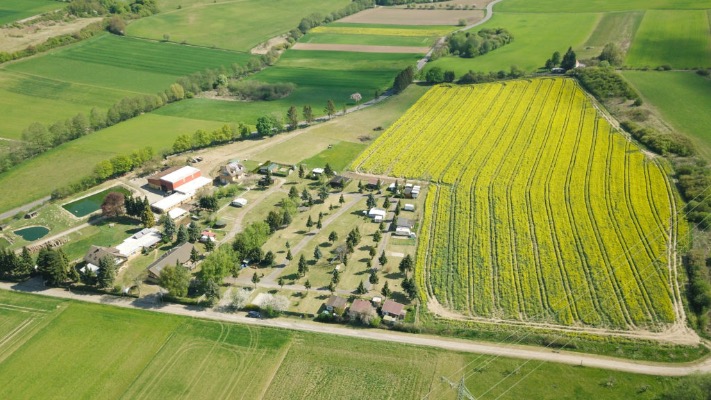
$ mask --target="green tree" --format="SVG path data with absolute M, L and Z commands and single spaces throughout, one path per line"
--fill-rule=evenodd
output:
M 401 261 L 399 264 L 399 270 L 404 274 L 406 274 L 413 271 L 414 267 L 414 262 L 410 254 L 407 254 Z
M 380 230 L 376 230 L 374 234 L 373 235 L 373 239 L 375 243 L 379 243 L 380 242 L 382 238 L 382 234 L 381 234 Z
M 381 290 L 381 294 L 382 294 L 384 298 L 389 298 L 392 293 L 389 287 L 389 285 L 387 281 L 386 281 L 382 289 Z
M 327 288 L 331 293 L 332 295 L 335 292 L 336 288 L 333 282 L 330 282 Z
M 356 290 L 356 293 L 360 295 L 366 294 L 367 292 L 367 291 L 362 280 L 361 280 Z
M 342 205 L 346 202 L 345 201 L 343 194 L 341 192 L 339 199 L 339 204 Z
M 328 198 L 329 194 L 328 187 L 327 189 L 326 185 L 324 185 L 320 187 L 318 191 L 318 196 L 322 203 L 325 203 L 325 200 Z
M 189 225 L 188 226 L 188 241 L 192 243 L 194 243 L 200 239 L 200 235 L 201 233 L 199 228 L 195 221 L 191 221 Z
M 300 164 L 298 170 L 298 175 L 300 179 L 303 179 L 305 174 L 305 172 L 304 168 L 302 164 Z
M 570 70 L 576 67 L 577 61 L 576 55 L 574 51 L 573 52 L 572 47 L 570 47 L 565 54 L 560 64 L 561 68 L 565 69 L 566 70 Z
M 219 205 L 216 196 L 209 195 L 205 195 L 199 198 L 199 206 L 204 209 L 211 211 L 215 211 L 217 210 Z
M 264 257 L 263 262 L 266 266 L 273 266 L 275 261 L 275 254 L 271 251 L 267 251 L 267 252 Z
M 290 191 L 289 189 L 288 197 L 293 200 L 295 200 L 299 198 L 299 194 L 297 189 L 296 186 L 291 186 Z
M 125 213 L 125 194 L 118 192 L 111 192 L 106 195 L 101 206 L 102 215 L 109 218 L 121 216 Z
M 307 291 L 308 292 L 311 288 L 312 287 L 310 282 L 311 281 L 307 280 L 306 281 L 304 284 L 305 288 Z
M 108 160 L 103 160 L 96 165 L 94 169 L 94 173 L 98 179 L 102 181 L 107 179 L 112 176 L 114 172 L 113 169 L 113 164 Z
M 335 175 L 335 173 L 329 163 L 326 163 L 325 167 L 324 168 L 324 174 L 329 177 L 331 177 Z
M 203 286 L 203 290 L 208 302 L 208 304 L 212 305 L 216 304 L 219 300 L 221 295 L 220 290 L 218 283 L 213 280 L 207 280 Z
M 302 113 L 305 121 L 310 124 L 314 121 L 314 116 L 311 105 L 305 105 L 303 108 Z
M 176 265 L 170 265 L 165 267 L 161 272 L 159 278 L 159 285 L 168 291 L 171 296 L 178 297 L 184 297 L 187 295 L 190 282 L 190 274 L 187 269 L 176 262 Z
M 164 230 L 163 234 L 164 242 L 168 243 L 172 241 L 174 236 L 176 232 L 176 227 L 174 222 L 170 216 L 166 214 L 164 217 L 163 230 Z
M 449 71 L 445 71 L 443 76 L 444 82 L 451 83 L 456 79 L 456 76 L 454 71 L 448 70 Z
M 443 70 L 439 67 L 434 67 L 430 69 L 429 69 L 426 74 L 425 76 L 426 82 L 432 84 L 436 84 L 444 82 L 444 74 Z
M 317 246 L 316 246 L 313 253 L 314 257 L 315 260 L 319 260 L 322 256 L 322 254 L 320 248 Z
M 145 208 L 141 214 L 141 221 L 145 229 L 146 228 L 150 228 L 154 226 L 155 224 L 155 217 L 150 207 L 146 208 Z
M 385 266 L 388 261 L 388 260 L 385 254 L 385 250 L 384 252 L 383 250 L 378 260 L 381 265 L 381 266 Z
M 267 216 L 266 222 L 270 228 L 270 232 L 272 233 L 279 229 L 282 225 L 284 221 L 283 220 L 283 214 L 275 210 L 271 210 Z
M 199 259 L 199 253 L 196 247 L 193 247 L 191 251 L 190 260 L 193 263 L 197 262 Z
M 597 58 L 601 61 L 608 61 L 612 65 L 618 66 L 622 64 L 624 59 L 624 54 L 621 48 L 615 43 L 607 43 L 604 47 L 601 53 Z
M 254 285 L 255 289 L 257 288 L 257 284 L 259 283 L 261 279 L 257 271 L 256 270 L 252 276 L 251 281 Z
M 308 271 L 308 266 L 305 258 L 302 253 L 298 262 L 298 275 L 301 277 L 305 276 L 305 275 Z
M 180 225 L 177 232 L 176 244 L 179 245 L 186 243 L 188 240 L 188 233 L 186 228 L 185 225 Z
M 329 242 L 334 243 L 338 240 L 338 234 L 334 231 L 333 231 L 329 234 L 328 238 Z
M 327 104 L 324 110 L 324 111 L 328 116 L 330 120 L 335 113 L 336 113 L 335 106 L 333 100 L 328 100 Z
M 306 227 L 310 230 L 313 226 L 314 224 L 311 215 L 309 215 L 306 223 Z
M 279 284 L 280 288 L 284 288 L 283 287 L 285 283 L 284 279 L 282 278 L 284 277 L 279 277 L 278 282 L 278 286 Z
M 334 284 L 338 284 L 340 281 L 340 274 L 338 270 L 334 270 L 332 276 L 332 280 L 331 280 Z
M 289 129 L 292 130 L 296 129 L 298 126 L 298 115 L 296 107 L 292 105 L 288 110 L 287 115 L 287 121 L 289 125 Z
M 396 77 L 393 86 L 393 91 L 395 94 L 399 94 L 409 86 L 412 82 L 414 78 L 415 72 L 414 68 L 412 66 L 408 66 L 408 67 L 401 71 Z
M 290 249 L 287 249 L 286 259 L 289 261 L 291 261 L 293 258 L 293 256 Z
M 371 271 L 369 278 L 369 282 L 374 285 L 375 283 L 376 285 L 379 281 L 379 277 L 378 277 L 376 272 L 375 271 Z
M 214 250 L 215 246 L 214 242 L 211 240 L 207 240 L 204 244 L 207 252 L 211 252 Z
M 271 136 L 275 128 L 272 118 L 266 116 L 262 116 L 257 119 L 256 129 L 259 136 Z
M 406 277 L 403 280 L 402 285 L 403 289 L 410 299 L 412 299 L 416 298 L 417 294 L 417 289 L 415 284 L 414 279 Z
M 367 198 L 366 207 L 369 209 L 376 207 L 377 205 L 376 201 L 372 193 L 370 193 Z
M 116 276 L 116 267 L 115 263 L 111 258 L 107 257 L 102 257 L 99 261 L 97 276 L 98 283 L 101 288 L 108 288 L 113 286 Z
M 551 59 L 550 59 L 554 67 L 560 65 L 561 61 L 561 56 L 560 52 L 556 51 L 552 54 L 552 55 Z

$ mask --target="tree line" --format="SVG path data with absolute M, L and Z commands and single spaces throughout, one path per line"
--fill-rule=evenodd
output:
M 454 33 L 447 38 L 447 46 L 442 48 L 447 51 L 452 55 L 464 58 L 473 58 L 487 53 L 512 42 L 514 38 L 510 32 L 503 28 L 496 28 L 494 29 L 482 29 L 475 33 L 467 31 Z M 446 55 L 440 51 L 438 56 Z

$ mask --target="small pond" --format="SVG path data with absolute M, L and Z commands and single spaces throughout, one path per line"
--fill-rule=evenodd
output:
M 61 206 L 75 216 L 80 218 L 88 215 L 100 209 L 105 197 L 111 192 L 119 192 L 127 195 L 131 193 L 123 186 L 116 186 L 105 190 Z
M 23 228 L 13 232 L 27 241 L 34 241 L 43 237 L 49 233 L 49 229 L 45 227 L 41 226 L 35 226 L 31 227 Z

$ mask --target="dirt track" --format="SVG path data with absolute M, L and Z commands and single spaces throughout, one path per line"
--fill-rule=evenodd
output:
M 37 294 L 80 301 L 148 310 L 157 312 L 238 323 L 336 335 L 361 339 L 382 341 L 438 348 L 448 350 L 530 360 L 558 363 L 657 376 L 680 376 L 711 372 L 711 357 L 697 362 L 678 364 L 668 364 L 632 361 L 579 353 L 556 351 L 527 346 L 504 345 L 425 335 L 410 334 L 376 329 L 354 329 L 342 326 L 315 323 L 310 321 L 282 318 L 267 320 L 249 319 L 242 313 L 235 314 L 219 312 L 211 309 L 201 309 L 176 304 L 160 303 L 155 296 L 145 297 L 140 299 L 126 298 L 103 295 L 79 294 L 56 288 L 44 289 L 35 279 L 21 284 L 0 282 L 0 289 L 30 292 Z

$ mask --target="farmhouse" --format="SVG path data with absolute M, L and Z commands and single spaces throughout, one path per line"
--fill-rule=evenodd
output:
M 221 184 L 225 184 L 234 183 L 238 181 L 242 176 L 246 174 L 246 169 L 243 165 L 236 162 L 230 162 L 226 165 L 223 165 L 220 169 L 219 176 L 218 178 Z
M 396 229 L 399 228 L 405 228 L 409 230 L 413 229 L 414 227 L 414 221 L 406 218 L 398 217 L 396 219 Z
M 403 193 L 406 198 L 410 198 L 417 199 L 421 190 L 421 186 L 418 185 L 406 184 Z
M 171 192 L 175 191 L 182 186 L 188 183 L 196 180 L 201 177 L 201 172 L 199 169 L 189 166 L 176 167 L 172 167 L 148 177 L 148 183 L 150 186 L 165 192 Z
M 379 222 L 385 219 L 387 212 L 386 210 L 378 208 L 371 208 L 368 212 L 368 217 L 372 218 L 375 222 Z
M 124 257 L 130 257 L 138 253 L 144 249 L 149 249 L 162 240 L 162 237 L 159 231 L 154 228 L 146 228 L 124 240 L 120 245 L 116 246 L 116 250 Z
M 336 295 L 331 295 L 325 304 L 325 309 L 330 312 L 334 312 L 334 309 L 338 314 L 342 313 L 345 308 L 347 304 L 347 299 Z
M 157 281 L 161 272 L 166 266 L 179 264 L 181 265 L 190 260 L 190 256 L 194 245 L 190 243 L 185 243 L 172 249 L 166 253 L 160 258 L 148 266 L 149 278 Z
M 329 185 L 333 188 L 344 188 L 350 181 L 350 179 L 344 176 L 340 175 L 336 175 L 329 181 Z
M 393 321 L 405 319 L 406 311 L 403 304 L 396 302 L 392 300 L 386 300 L 383 304 L 381 310 L 383 317 L 384 321 Z
M 120 265 L 127 260 L 127 257 L 120 253 L 118 249 L 111 247 L 105 247 L 92 245 L 88 252 L 84 257 L 84 260 L 87 264 L 87 268 L 91 270 L 98 270 L 98 266 L 102 258 L 106 257 L 113 261 L 116 266 Z
M 204 243 L 205 242 L 209 241 L 214 242 L 216 241 L 216 234 L 213 232 L 209 230 L 206 230 L 202 231 L 201 236 L 199 240 Z
M 352 304 L 349 309 L 348 314 L 351 319 L 356 319 L 363 315 L 366 315 L 374 311 L 374 309 L 371 304 L 371 303 L 366 300 L 360 299 L 356 299 Z

